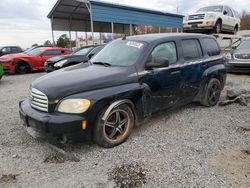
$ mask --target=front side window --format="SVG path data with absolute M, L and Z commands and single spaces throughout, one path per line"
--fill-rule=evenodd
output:
M 182 40 L 182 44 L 184 59 L 188 61 L 191 60 L 196 60 L 201 58 L 202 56 L 202 52 L 200 44 L 198 40 L 196 39 L 184 39 L 186 40 Z
M 216 39 L 206 38 L 205 37 L 204 42 L 205 45 L 209 56 L 215 56 L 220 54 L 220 50 L 219 46 L 215 40 Z
M 5 54 L 11 53 L 11 48 L 10 47 L 6 47 L 2 49 L 2 52 Z
M 163 58 L 168 59 L 170 65 L 173 64 L 175 64 L 177 61 L 177 53 L 176 46 L 174 42 L 166 42 L 168 43 L 164 43 L 159 45 L 155 47 L 151 55 L 151 63 L 156 63 L 156 60 L 159 58 Z
M 91 63 L 95 64 L 96 63 L 100 63 L 100 62 L 108 64 L 112 66 L 121 66 L 125 67 L 130 66 L 136 63 L 142 52 L 144 47 L 146 44 L 142 42 L 126 40 L 117 40 L 110 43 L 106 46 L 96 55 L 91 59 Z

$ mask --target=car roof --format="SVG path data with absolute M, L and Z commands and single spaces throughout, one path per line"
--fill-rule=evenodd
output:
M 148 42 L 149 43 L 161 40 L 173 39 L 173 37 L 176 38 L 195 38 L 208 37 L 215 38 L 213 37 L 208 35 L 202 34 L 184 33 L 165 33 L 161 34 L 149 34 L 133 36 L 127 37 L 128 40 L 132 40 L 144 42 Z
M 60 47 L 38 47 L 40 49 L 44 51 L 46 51 L 46 50 L 68 50 L 68 49 L 65 48 L 60 48 Z M 70 50 L 69 50 L 70 51 Z

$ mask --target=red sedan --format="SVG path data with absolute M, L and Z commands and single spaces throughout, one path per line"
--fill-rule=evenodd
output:
M 60 56 L 69 54 L 73 53 L 71 51 L 64 48 L 46 47 L 39 47 L 32 50 L 22 53 L 7 55 L 0 57 L 0 62 L 3 66 L 4 72 L 24 74 L 33 71 L 40 71 L 44 70 L 44 64 L 48 59 L 56 56 Z

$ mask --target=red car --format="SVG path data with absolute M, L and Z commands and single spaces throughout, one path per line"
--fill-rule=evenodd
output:
M 64 48 L 50 47 L 39 47 L 32 50 L 23 53 L 13 54 L 7 55 L 0 57 L 0 62 L 3 66 L 4 72 L 24 74 L 33 71 L 40 71 L 44 70 L 44 64 L 48 59 L 56 56 L 60 56 L 69 54 L 73 53 L 71 51 Z

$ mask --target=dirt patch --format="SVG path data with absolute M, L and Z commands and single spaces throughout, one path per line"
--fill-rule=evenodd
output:
M 135 188 L 140 187 L 144 184 L 146 183 L 146 170 L 142 168 L 139 164 L 123 164 L 123 165 L 116 167 L 115 167 L 109 175 L 109 179 L 114 181 L 116 185 L 116 187 L 123 188 Z
M 11 183 L 16 182 L 17 179 L 15 178 L 19 175 L 17 174 L 6 174 L 2 175 L 0 179 L 0 183 Z
M 248 149 L 241 149 L 237 148 L 226 150 L 217 155 L 211 159 L 211 164 L 213 168 L 218 176 L 222 176 L 227 179 L 227 180 L 233 184 L 238 187 L 250 187 L 250 146 L 247 146 Z
M 44 163 L 53 163 L 57 164 L 60 163 L 64 163 L 65 161 L 65 156 L 59 153 L 56 153 L 52 154 L 46 157 L 44 161 Z

